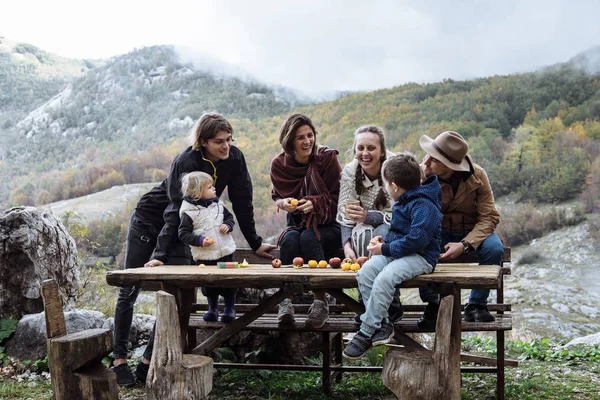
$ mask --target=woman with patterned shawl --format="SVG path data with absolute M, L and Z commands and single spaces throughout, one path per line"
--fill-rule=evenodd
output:
M 273 186 L 272 197 L 279 209 L 287 212 L 287 227 L 279 237 L 280 257 L 283 264 L 292 264 L 294 257 L 301 257 L 305 260 L 326 260 L 339 248 L 340 238 L 340 228 L 336 220 L 341 168 L 337 157 L 338 151 L 317 144 L 317 130 L 309 117 L 302 114 L 293 114 L 286 119 L 279 131 L 279 142 L 284 150 L 271 161 L 270 175 Z M 329 316 L 328 306 L 325 292 L 315 290 L 313 303 L 310 308 L 305 324 L 315 328 L 323 327 Z M 294 313 L 291 299 L 285 299 L 279 306 L 278 321 L 283 324 L 295 322 Z

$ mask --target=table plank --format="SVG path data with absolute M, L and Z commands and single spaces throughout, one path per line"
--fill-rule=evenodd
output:
M 247 268 L 227 269 L 220 269 L 215 266 L 207 266 L 203 268 L 196 266 L 166 266 L 147 268 L 137 268 L 107 272 L 106 279 L 109 285 L 119 286 L 139 285 L 143 282 L 165 282 L 180 287 L 241 287 L 261 289 L 279 287 L 284 283 L 293 283 L 302 284 L 306 290 L 334 288 L 352 288 L 357 287 L 356 274 L 338 269 L 311 269 L 307 267 L 300 269 L 289 267 L 275 268 L 265 264 L 256 264 Z M 422 275 L 404 283 L 402 287 L 419 287 L 429 284 L 454 283 L 460 288 L 485 288 L 494 289 L 499 287 L 502 277 L 500 266 L 484 265 L 454 264 L 439 264 L 434 273 Z

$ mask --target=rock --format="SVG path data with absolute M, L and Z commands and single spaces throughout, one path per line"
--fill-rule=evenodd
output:
M 552 306 L 552 308 L 558 311 L 563 313 L 567 313 L 569 312 L 569 308 L 567 305 L 558 303 L 553 303 Z
M 17 207 L 5 211 L 0 214 L 0 281 L 0 315 L 4 318 L 20 318 L 24 315 L 43 312 L 43 304 L 41 296 L 41 282 L 46 279 L 54 279 L 58 282 L 66 309 L 73 307 L 76 292 L 79 288 L 79 269 L 75 242 L 59 219 L 50 213 L 41 211 L 33 207 Z
M 24 315 L 19 322 L 15 333 L 8 341 L 6 345 L 6 355 L 22 360 L 34 360 L 43 359 L 46 355 L 46 326 L 44 313 Z M 75 311 L 65 312 L 65 321 L 68 334 L 88 329 L 101 328 L 106 323 L 104 315 L 100 312 L 96 311 L 82 310 L 73 310 Z
M 572 340 L 562 347 L 563 348 L 579 345 L 585 345 L 592 346 L 596 345 L 600 346 L 600 331 L 599 333 L 577 338 L 573 340 Z

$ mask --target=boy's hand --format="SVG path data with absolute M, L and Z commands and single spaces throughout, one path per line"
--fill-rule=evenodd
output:
M 203 242 L 203 247 L 207 247 L 211 246 L 214 242 L 214 239 L 210 238 L 205 238 Z
M 368 251 L 373 255 L 381 255 L 382 253 L 381 246 L 382 248 L 383 241 L 383 237 L 381 236 L 376 236 L 371 239 L 371 240 L 367 248 Z
M 226 234 L 228 233 L 230 228 L 229 227 L 227 224 L 221 224 L 219 228 L 219 232 L 222 234 Z
M 373 255 L 380 255 L 382 254 L 382 250 L 381 248 L 383 243 L 381 242 L 377 243 L 373 243 L 373 241 L 372 240 L 367 248 L 367 250 Z
M 439 259 L 442 260 L 452 260 L 463 254 L 464 250 L 464 247 L 462 243 L 458 242 L 450 242 L 444 246 L 445 252 L 440 255 Z

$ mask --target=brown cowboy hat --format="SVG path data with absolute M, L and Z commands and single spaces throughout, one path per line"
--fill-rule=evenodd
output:
M 435 140 L 432 139 L 426 135 L 421 136 L 419 143 L 423 150 L 432 157 L 440 161 L 449 168 L 455 171 L 470 171 L 470 167 L 466 158 L 469 148 L 468 144 L 460 134 L 452 131 L 445 131 L 438 135 Z

